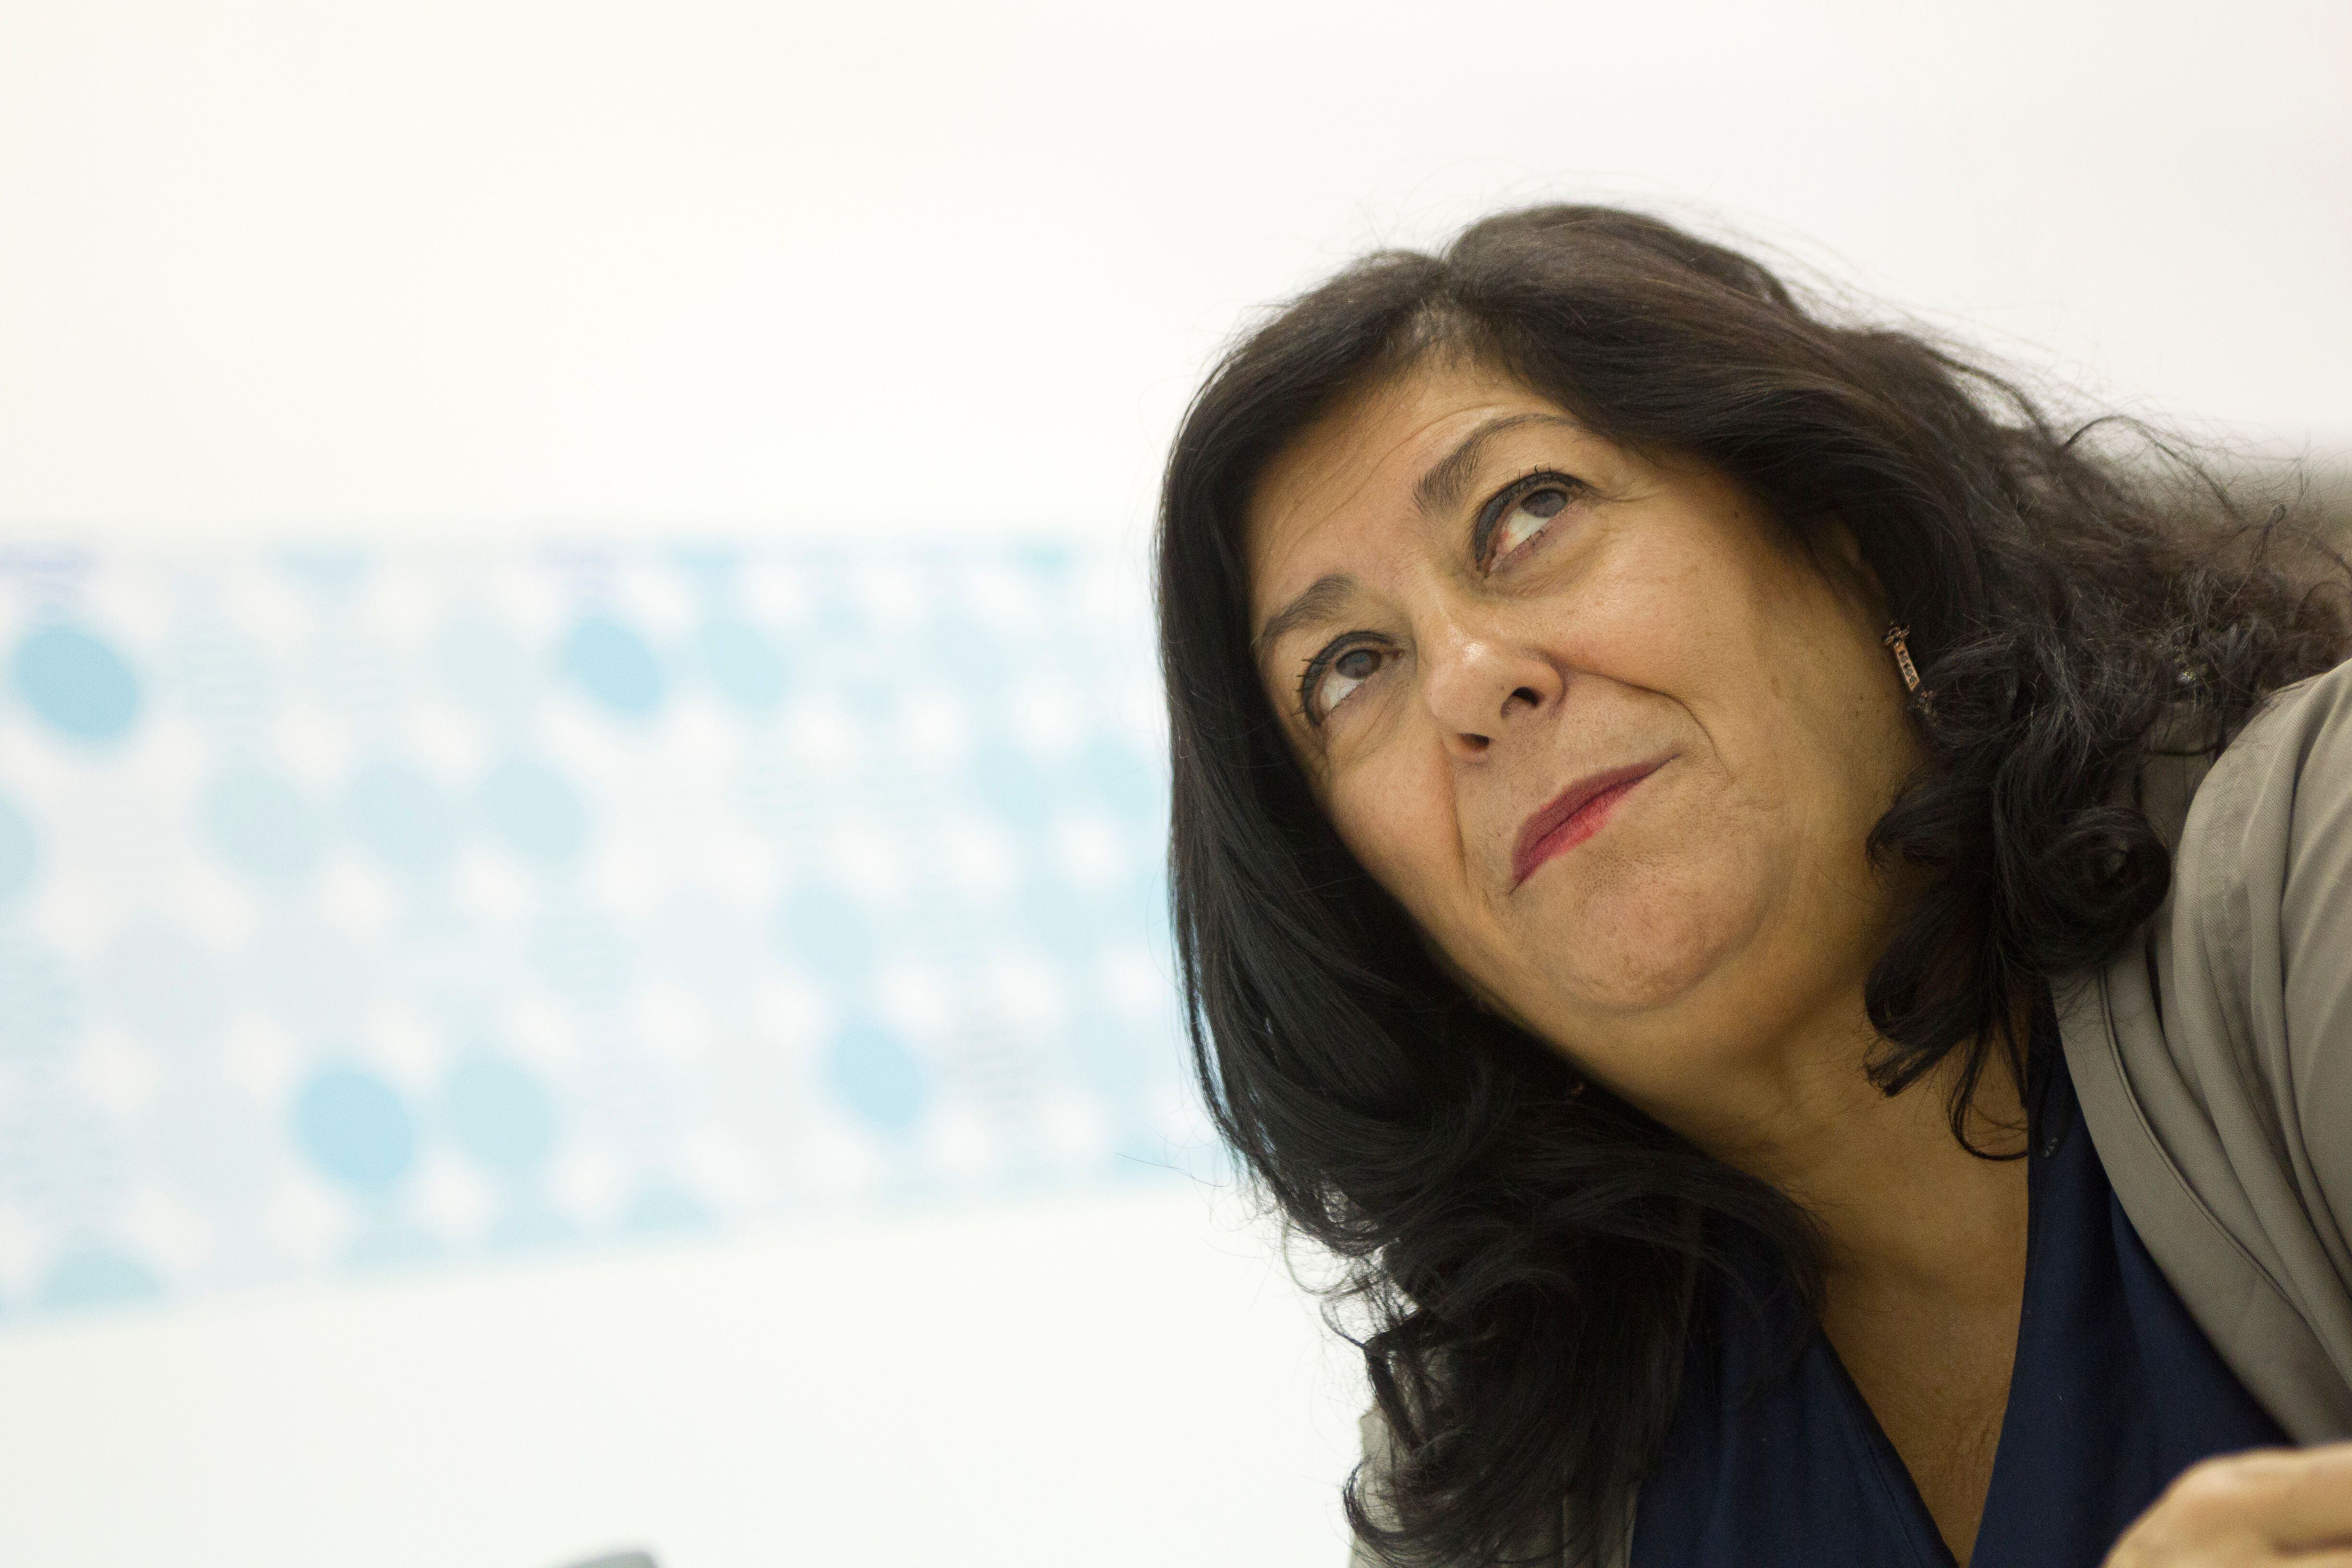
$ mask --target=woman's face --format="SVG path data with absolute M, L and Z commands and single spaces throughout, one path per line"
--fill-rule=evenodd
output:
M 1339 836 L 1474 992 L 1650 1112 L 1693 1132 L 1757 1074 L 1790 1079 L 1828 1027 L 1853 1046 L 1862 983 L 1900 905 L 1897 892 L 1867 865 L 1864 839 L 1917 758 L 1875 584 L 1843 529 L 1823 529 L 1810 549 L 1719 476 L 1638 456 L 1589 434 L 1563 411 L 1506 378 L 1467 364 L 1413 370 L 1352 400 L 1307 433 L 1267 473 L 1253 498 L 1246 542 L 1264 687 Z

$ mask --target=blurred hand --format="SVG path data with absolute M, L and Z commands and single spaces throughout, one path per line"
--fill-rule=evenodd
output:
M 2274 1564 L 2301 1568 L 2352 1568 L 2352 1441 L 2304 1450 L 2265 1449 L 2209 1459 L 2187 1469 L 2126 1531 L 2106 1559 L 2105 1568 L 2263 1568 Z

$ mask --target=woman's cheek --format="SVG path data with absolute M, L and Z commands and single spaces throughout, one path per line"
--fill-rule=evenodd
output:
M 1469 895 L 1462 856 L 1462 834 L 1453 814 L 1450 780 L 1441 772 L 1436 778 L 1419 776 L 1417 769 L 1388 768 L 1347 779 L 1333 792 L 1330 807 L 1335 828 L 1360 865 L 1427 929 L 1435 931 L 1455 925 Z

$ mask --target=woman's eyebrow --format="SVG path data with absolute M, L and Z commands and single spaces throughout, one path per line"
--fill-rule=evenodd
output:
M 1262 662 L 1265 653 L 1281 637 L 1303 625 L 1332 615 L 1357 590 L 1356 579 L 1346 574 L 1326 573 L 1268 618 L 1252 642 L 1253 658 Z
M 1474 429 L 1453 450 L 1425 471 L 1414 488 L 1414 505 L 1424 516 L 1433 518 L 1457 507 L 1488 442 L 1507 431 L 1530 424 L 1551 424 L 1581 430 L 1581 426 L 1561 416 L 1541 412 L 1528 412 L 1492 417 Z

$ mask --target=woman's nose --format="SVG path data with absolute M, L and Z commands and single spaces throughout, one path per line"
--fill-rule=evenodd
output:
M 1434 651 L 1423 643 L 1423 696 L 1451 753 L 1465 759 L 1482 756 L 1517 723 L 1522 723 L 1558 699 L 1563 684 L 1559 670 L 1548 661 L 1525 649 L 1477 631 L 1459 629 L 1438 640 Z

